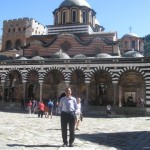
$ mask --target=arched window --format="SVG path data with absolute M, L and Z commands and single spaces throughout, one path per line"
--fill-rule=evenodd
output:
M 135 41 L 132 41 L 131 48 L 132 49 L 136 50 L 135 49 Z
M 72 12 L 72 21 L 73 23 L 77 22 L 77 10 L 73 9 Z
M 82 13 L 82 23 L 86 23 L 87 21 L 87 14 L 86 10 L 83 10 Z
M 55 18 L 55 25 L 58 25 L 58 13 L 56 13 Z
M 62 13 L 62 24 L 65 24 L 66 22 L 66 11 L 65 9 Z
M 128 46 L 128 42 L 126 40 L 125 42 L 125 48 L 129 47 Z
M 6 42 L 5 49 L 8 50 L 12 49 L 12 42 L 9 40 Z
M 15 45 L 15 49 L 19 50 L 21 47 L 21 40 L 19 38 L 17 41 L 16 39 Z

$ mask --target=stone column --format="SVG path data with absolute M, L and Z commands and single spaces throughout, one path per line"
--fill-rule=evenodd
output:
M 2 85 L 2 102 L 4 102 L 4 98 L 5 88 L 5 81 L 1 81 Z
M 89 98 L 89 86 L 90 82 L 89 81 L 85 81 L 86 85 L 86 98 L 85 103 L 88 104 Z
M 42 101 L 42 97 L 43 91 L 42 93 L 43 89 L 43 81 L 39 81 L 40 85 L 40 101 Z
M 25 104 L 26 94 L 26 82 L 28 82 L 24 80 L 23 83 L 23 98 Z
M 117 99 L 117 95 L 118 91 L 117 93 L 118 87 L 117 89 L 118 85 L 118 82 L 113 82 L 114 94 L 114 100 L 113 101 L 115 107 L 116 105 Z
M 123 87 L 119 86 L 119 107 L 122 107 L 122 88 Z

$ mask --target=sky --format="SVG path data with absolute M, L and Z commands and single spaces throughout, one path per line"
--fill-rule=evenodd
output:
M 150 0 L 142 0 L 144 1 L 138 0 L 86 0 L 95 11 L 97 20 L 101 23 L 100 24 L 105 28 L 105 32 L 117 32 L 118 38 L 120 38 L 125 34 L 132 32 L 136 34 L 140 37 L 143 37 L 149 34 L 150 34 Z M 61 3 L 64 0 L 2 0 L 0 3 L 1 7 L 0 8 L 0 36 L 2 36 L 3 21 L 6 20 L 22 18 L 26 17 L 35 19 L 35 20 L 44 25 L 53 25 L 53 16 L 52 12 L 57 8 L 58 8 Z

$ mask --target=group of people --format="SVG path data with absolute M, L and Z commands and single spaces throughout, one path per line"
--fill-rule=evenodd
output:
M 27 104 L 27 110 L 29 114 L 33 114 L 37 113 L 39 118 L 43 118 L 43 116 L 44 114 L 46 118 L 50 118 L 48 117 L 52 118 L 53 112 L 54 103 L 53 103 L 51 99 L 47 102 L 44 103 L 43 100 L 39 102 L 35 99 L 31 100 L 29 100 Z
M 27 104 L 27 110 L 30 115 L 31 113 L 34 114 L 36 113 L 37 109 L 38 102 L 37 101 L 34 97 L 33 100 L 30 99 Z
M 59 97 L 59 101 L 55 104 L 56 106 L 56 115 L 58 112 L 60 116 L 61 128 L 63 143 L 63 147 L 65 147 L 69 145 L 71 147 L 73 147 L 73 145 L 75 138 L 75 130 L 79 130 L 80 123 L 82 114 L 81 105 L 81 99 L 80 97 L 76 98 L 72 96 L 72 93 L 71 88 L 66 88 L 65 93 L 64 93 Z M 42 101 L 38 102 L 37 101 L 33 99 L 34 100 L 29 100 L 28 104 L 27 102 L 27 106 L 28 112 L 29 114 L 37 112 L 38 113 L 38 117 L 41 118 L 42 118 L 44 114 L 46 118 L 52 118 L 54 104 L 52 100 L 50 100 L 46 103 Z M 69 130 L 70 134 L 69 138 L 69 142 L 68 143 L 67 134 L 67 128 L 69 124 Z
M 42 118 L 45 113 L 45 118 L 50 118 L 48 117 L 52 118 L 53 112 L 54 103 L 53 103 L 51 99 L 50 99 L 47 104 L 44 104 L 43 101 L 40 101 L 38 105 L 38 117 L 40 118 L 41 117 Z

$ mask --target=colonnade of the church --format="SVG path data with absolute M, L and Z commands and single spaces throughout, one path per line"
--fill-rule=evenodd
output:
M 118 104 L 120 107 L 121 105 L 121 100 L 119 101 L 119 105 L 117 102 L 118 96 L 118 85 L 115 81 L 113 84 L 114 94 L 113 100 L 113 104 L 116 105 Z M 23 93 L 22 97 L 24 101 L 26 100 L 28 96 L 27 93 L 28 88 L 27 86 L 27 82 L 28 81 L 24 80 L 22 82 L 23 92 L 21 93 Z M 90 81 L 85 81 L 86 90 L 85 95 L 84 94 L 86 104 L 88 104 L 89 100 L 90 100 L 89 97 L 90 92 L 89 91 L 90 85 Z M 39 80 L 39 85 L 40 86 L 39 89 L 40 87 L 39 98 L 40 102 L 43 98 L 43 80 Z M 2 102 L 6 101 L 5 100 L 4 94 L 5 92 L 5 81 L 1 81 L 2 93 Z M 70 82 L 69 81 L 65 81 L 65 83 L 66 87 L 70 86 Z
M 119 78 L 113 78 L 108 72 L 104 71 L 97 71 L 89 76 L 85 76 L 82 70 L 74 71 L 70 74 L 67 74 L 66 76 L 57 70 L 53 70 L 45 74 L 41 73 L 41 74 L 37 71 L 33 70 L 27 74 L 22 74 L 18 72 L 13 71 L 9 73 L 4 76 L 6 78 L 1 78 L 1 95 L 0 102 L 17 102 L 15 103 L 21 102 L 21 100 L 27 101 L 33 96 L 39 100 L 50 98 L 58 99 L 62 92 L 65 92 L 65 87 L 71 87 L 73 92 L 73 96 L 77 97 L 78 96 L 82 98 L 86 104 L 97 106 L 110 104 L 118 107 L 127 106 L 127 98 L 133 95 L 133 103 L 136 105 L 141 98 L 143 98 L 147 104 L 146 97 L 147 99 L 149 94 L 148 90 L 149 86 L 146 87 L 147 84 L 144 81 L 144 77 L 137 72 L 125 73 Z M 146 94 L 145 92 L 146 89 Z

